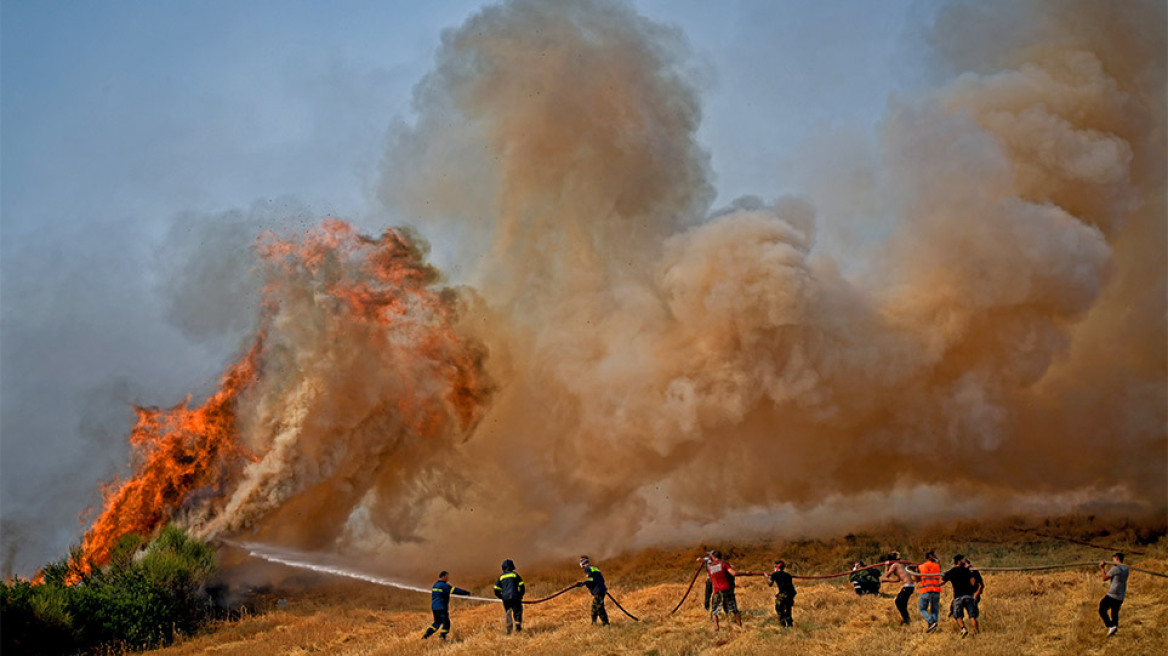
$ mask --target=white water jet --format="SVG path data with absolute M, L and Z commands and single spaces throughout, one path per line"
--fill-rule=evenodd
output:
M 247 550 L 250 556 L 271 562 L 297 568 L 356 579 L 380 585 L 429 594 L 432 589 L 415 586 L 367 573 L 312 561 L 313 554 L 290 550 L 280 549 L 256 543 L 240 543 L 224 540 L 227 544 Z M 471 596 L 451 595 L 451 599 L 458 598 L 478 601 L 499 602 L 499 599 Z

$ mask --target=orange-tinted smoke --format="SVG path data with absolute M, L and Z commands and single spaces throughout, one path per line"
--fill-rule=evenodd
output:
M 642 19 L 623 3 L 595 0 L 561 3 L 514 0 L 484 10 L 444 37 L 434 72 L 417 87 L 418 123 L 398 130 L 387 153 L 380 197 L 439 231 L 447 227 L 486 302 L 506 315 L 476 321 L 504 389 L 467 452 L 465 467 L 484 482 L 474 513 L 438 508 L 430 521 L 466 536 L 499 531 L 501 544 L 531 552 L 586 540 L 592 553 L 645 536 L 669 541 L 681 526 L 714 525 L 728 518 L 796 511 L 821 516 L 865 502 L 871 521 L 942 511 L 951 495 L 983 501 L 990 512 L 1011 498 L 1092 498 L 1162 506 L 1166 491 L 1164 134 L 1165 48 L 1162 2 L 955 2 L 940 9 L 932 35 L 952 74 L 938 86 L 892 99 L 864 153 L 842 148 L 812 153 L 823 169 L 806 198 L 744 199 L 710 216 L 701 216 L 711 177 L 695 134 L 700 114 L 678 33 Z M 816 236 L 841 210 L 863 240 L 839 250 Z M 839 168 L 857 172 L 843 184 Z

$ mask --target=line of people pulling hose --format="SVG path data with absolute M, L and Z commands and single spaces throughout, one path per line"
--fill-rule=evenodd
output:
M 936 555 L 930 551 L 915 570 L 908 567 L 914 563 L 902 560 L 899 552 L 894 551 L 883 557 L 884 575 L 880 576 L 876 566 L 865 566 L 861 560 L 855 563 L 849 577 L 858 595 L 870 594 L 878 595 L 881 582 L 902 584 L 894 602 L 903 626 L 910 624 L 908 602 L 914 592 L 919 593 L 918 609 L 926 624 L 926 632 L 932 633 L 938 629 L 941 587 L 946 583 L 951 584 L 954 596 L 949 613 L 959 628 L 961 637 L 979 632 L 979 603 L 985 587 L 983 578 L 963 554 L 954 555 L 954 566 L 942 574 Z M 792 612 L 797 591 L 783 560 L 775 560 L 772 573 L 736 570 L 716 549 L 697 559 L 707 572 L 705 607 L 711 614 L 717 632 L 720 628 L 720 616 L 725 614 L 741 627 L 742 621 L 735 594 L 735 579 L 739 576 L 765 576 L 769 587 L 775 587 L 775 609 L 781 628 L 794 627 Z M 525 586 L 511 559 L 502 561 L 502 573 L 496 581 L 493 592 L 503 603 L 506 632 L 521 632 Z M 1109 592 L 1100 603 L 1099 613 L 1110 637 L 1117 632 L 1119 610 L 1126 591 L 1128 568 L 1123 565 L 1124 554 L 1116 552 L 1111 569 L 1100 561 L 1104 581 L 1110 582 Z M 602 571 L 592 564 L 588 556 L 581 556 L 578 563 L 585 575 L 584 580 L 539 601 L 545 601 L 577 587 L 586 587 L 592 596 L 591 613 L 592 624 L 609 625 L 605 601 L 608 591 Z M 445 641 L 450 630 L 449 603 L 451 594 L 469 596 L 470 591 L 452 586 L 448 581 L 448 572 L 442 571 L 432 587 L 432 610 L 434 621 L 421 637 L 428 638 L 436 633 Z

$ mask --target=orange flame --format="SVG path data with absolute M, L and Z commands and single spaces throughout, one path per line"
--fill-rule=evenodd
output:
M 81 561 L 73 565 L 77 568 L 74 579 L 108 562 L 112 549 L 123 536 L 130 534 L 149 535 L 169 519 L 195 491 L 222 483 L 238 463 L 248 457 L 237 441 L 235 405 L 241 393 L 257 378 L 257 363 L 263 344 L 262 334 L 241 361 L 232 365 L 221 380 L 219 390 L 201 406 L 193 410 L 188 408 L 189 398 L 169 409 L 135 407 L 137 419 L 129 440 L 137 460 L 134 475 L 126 481 L 114 481 L 103 489 L 103 510 L 83 540 Z
M 399 397 L 391 401 L 403 423 L 423 437 L 442 433 L 454 417 L 461 432 L 469 432 L 481 417 L 491 388 L 482 369 L 485 351 L 472 342 L 465 342 L 454 330 L 454 296 L 450 292 L 430 288 L 440 277 L 437 270 L 424 263 L 424 247 L 400 231 L 388 230 L 378 239 L 362 236 L 342 221 L 329 219 L 297 241 L 266 233 L 257 242 L 257 253 L 273 275 L 265 289 L 263 326 L 271 326 L 280 309 L 280 293 L 292 285 L 308 285 L 315 298 L 322 298 L 336 319 L 373 328 L 362 333 L 417 362 L 412 375 L 441 382 L 445 393 L 435 396 L 425 382 L 407 379 Z M 268 328 L 262 328 L 247 354 L 223 375 L 218 391 L 199 408 L 189 409 L 189 398 L 169 410 L 136 407 L 137 421 L 129 437 L 135 463 L 133 475 L 126 481 L 114 481 L 103 489 L 103 510 L 83 539 L 80 561 L 74 563 L 73 581 L 108 562 L 114 545 L 126 534 L 149 535 L 196 499 L 214 504 L 230 496 L 232 482 L 247 461 L 257 459 L 242 447 L 237 418 L 245 392 L 259 382 Z

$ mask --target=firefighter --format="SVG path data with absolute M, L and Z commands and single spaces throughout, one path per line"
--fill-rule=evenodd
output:
M 849 580 L 852 584 L 857 595 L 861 596 L 865 594 L 874 595 L 878 595 L 880 590 L 880 573 L 878 569 L 874 567 L 866 567 L 863 561 L 858 561 L 854 564 L 852 572 L 849 576 Z
M 441 640 L 446 640 L 451 624 L 449 616 L 449 602 L 451 594 L 470 596 L 470 591 L 452 586 L 448 583 L 448 571 L 441 571 L 437 580 L 432 587 L 432 602 L 431 606 L 434 622 L 426 631 L 422 637 L 427 639 L 437 631 Z
M 591 609 L 591 620 L 594 625 L 599 618 L 603 626 L 608 626 L 609 622 L 605 606 L 605 598 L 607 591 L 605 580 L 601 571 L 590 563 L 589 557 L 585 555 L 580 558 L 579 565 L 584 571 L 587 577 L 584 581 L 577 583 L 576 587 L 584 586 L 588 588 L 593 597 Z
M 511 634 L 514 625 L 515 632 L 522 632 L 522 616 L 523 608 L 522 599 L 525 594 L 525 584 L 519 574 L 515 572 L 515 566 L 512 560 L 507 559 L 502 562 L 502 572 L 494 587 L 494 595 L 501 599 L 505 613 L 505 622 L 507 634 Z

